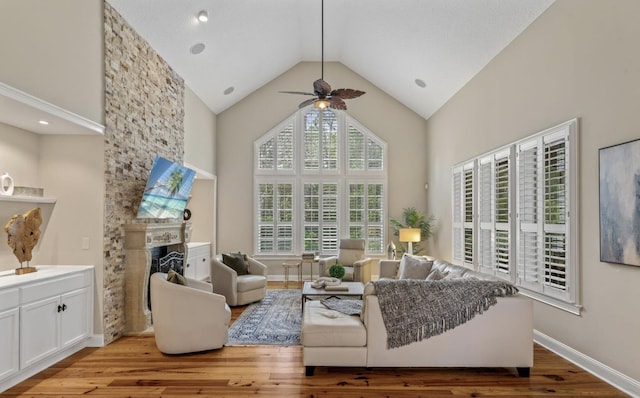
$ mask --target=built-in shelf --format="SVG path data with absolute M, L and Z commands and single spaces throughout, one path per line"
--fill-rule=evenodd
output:
M 11 125 L 29 131 L 40 134 L 89 135 L 104 134 L 105 127 L 98 123 L 31 95 L 6 84 L 0 82 L 0 123 Z M 46 120 L 48 125 L 39 124 L 39 120 Z
M 55 198 L 47 197 L 22 196 L 16 195 L 6 196 L 0 195 L 0 202 L 6 202 L 29 203 L 53 204 L 57 202 Z

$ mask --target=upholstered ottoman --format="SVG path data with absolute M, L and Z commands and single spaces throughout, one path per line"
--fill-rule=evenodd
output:
M 303 347 L 303 362 L 306 368 L 306 376 L 313 375 L 316 366 L 366 366 L 367 360 L 367 335 L 365 326 L 358 315 L 347 315 L 341 312 L 326 308 L 319 300 L 305 302 L 302 322 L 301 339 Z

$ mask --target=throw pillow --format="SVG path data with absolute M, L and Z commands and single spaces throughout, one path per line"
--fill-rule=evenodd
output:
M 433 264 L 433 261 L 429 261 L 422 257 L 412 255 L 405 253 L 402 258 L 399 266 L 398 275 L 398 279 L 419 279 L 424 280 L 428 276 Z
M 449 273 L 450 272 L 443 272 L 437 269 L 433 269 L 428 275 L 425 280 L 432 281 L 436 281 L 444 279 Z
M 182 285 L 186 285 L 186 278 L 182 275 L 181 275 L 172 269 L 169 269 L 167 276 L 167 281 L 177 284 Z
M 244 275 L 248 275 L 248 266 L 244 259 L 244 256 L 240 252 L 236 253 L 222 254 L 222 262 L 236 272 L 238 276 Z

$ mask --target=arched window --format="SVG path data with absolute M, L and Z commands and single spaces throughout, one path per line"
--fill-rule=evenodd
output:
M 333 254 L 337 252 L 338 242 L 340 238 L 361 238 L 366 240 L 367 254 L 382 254 L 384 250 L 387 203 L 386 143 L 345 113 L 327 109 L 323 110 L 307 107 L 297 112 L 255 142 L 255 156 L 254 185 L 256 202 L 255 229 L 255 253 L 262 255 L 299 255 L 303 252 L 317 252 L 321 254 Z

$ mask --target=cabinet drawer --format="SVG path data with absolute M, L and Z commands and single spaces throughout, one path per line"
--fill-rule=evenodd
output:
M 18 289 L 10 289 L 6 290 L 0 291 L 0 312 L 9 309 L 17 307 L 19 304 L 19 293 Z
M 58 279 L 34 284 L 21 288 L 22 303 L 27 303 L 45 298 L 50 297 L 74 290 L 82 288 L 90 285 L 90 273 L 84 272 Z

